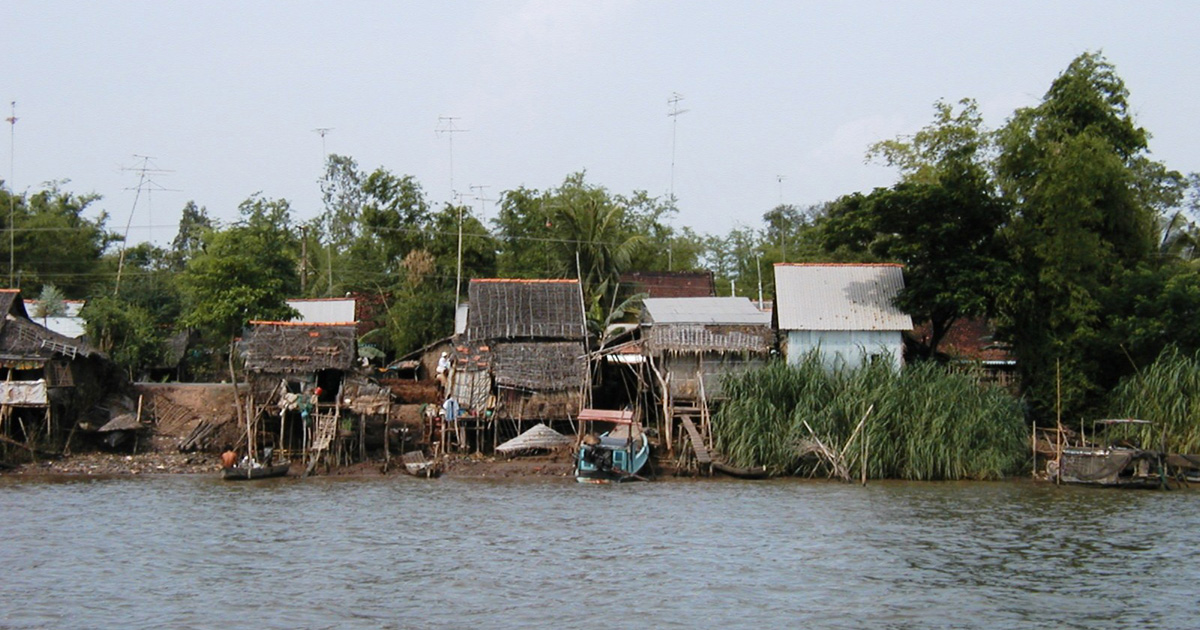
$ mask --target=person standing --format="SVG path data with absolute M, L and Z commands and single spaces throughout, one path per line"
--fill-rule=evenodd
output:
M 437 364 L 436 371 L 436 378 L 443 392 L 447 391 L 449 374 L 451 367 L 451 360 L 447 352 L 442 352 Z

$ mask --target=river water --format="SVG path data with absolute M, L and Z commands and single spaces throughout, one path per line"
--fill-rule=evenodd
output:
M 1198 615 L 1200 495 L 1193 491 L 1125 491 L 1037 485 L 1028 482 L 846 485 L 795 481 L 670 481 L 607 487 L 578 485 L 569 480 L 279 479 L 238 484 L 196 475 L 98 480 L 0 479 L 0 628 L 511 628 L 1007 628 L 1196 627 Z

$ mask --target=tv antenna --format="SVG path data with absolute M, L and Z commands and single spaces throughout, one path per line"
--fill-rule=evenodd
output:
M 331 128 L 314 128 L 312 131 L 321 137 L 322 147 L 322 162 L 324 163 L 328 155 L 326 148 L 326 136 L 335 129 Z
M 469 189 L 477 192 L 474 198 L 480 202 L 481 204 L 480 216 L 483 217 L 486 213 L 486 202 L 493 200 L 486 197 L 483 190 L 491 186 L 488 185 L 470 185 Z
M 672 205 L 674 205 L 675 199 L 674 186 L 676 155 L 677 122 L 679 116 L 690 110 L 679 108 L 679 103 L 685 98 L 677 92 L 672 92 L 672 97 L 668 99 L 668 103 L 670 110 L 667 115 L 672 118 L 672 148 L 671 155 L 670 186 L 669 193 Z
M 454 183 L 453 135 L 454 134 L 469 131 L 468 129 L 460 129 L 455 127 L 455 121 L 460 119 L 460 117 L 448 116 L 439 116 L 438 120 L 438 124 L 434 131 L 438 137 L 444 134 L 448 134 L 449 146 L 450 170 L 450 186 L 452 200 L 456 194 Z
M 15 288 L 15 203 L 16 193 L 14 184 L 15 172 L 15 125 L 18 119 L 15 114 L 15 100 L 10 103 L 12 113 L 6 120 L 10 125 L 10 172 L 9 185 L 10 209 L 8 227 L 10 239 L 10 259 L 9 282 L 10 288 Z
M 118 268 L 115 282 L 114 295 L 119 293 L 125 255 L 128 243 L 129 232 L 139 199 L 144 190 L 149 201 L 152 197 L 152 192 L 157 191 L 164 192 L 178 190 L 165 188 L 151 178 L 155 175 L 166 174 L 175 172 L 159 168 L 151 156 L 140 155 L 134 154 L 134 158 L 139 161 L 139 165 L 134 167 L 122 167 L 120 170 L 138 172 L 139 178 L 137 186 L 124 189 L 136 191 L 134 200 L 125 229 L 119 256 Z

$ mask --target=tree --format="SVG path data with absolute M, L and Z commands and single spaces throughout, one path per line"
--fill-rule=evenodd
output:
M 179 278 L 186 301 L 186 311 L 182 319 L 184 325 L 198 329 L 210 340 L 221 345 L 229 341 L 250 320 L 287 320 L 295 314 L 285 301 L 299 289 L 296 269 L 298 240 L 290 229 L 290 206 L 286 200 L 267 200 L 254 195 L 239 206 L 242 220 L 226 229 L 207 232 L 202 253 L 194 257 Z
M 590 327 L 598 331 L 616 308 L 620 274 L 628 269 L 633 254 L 646 240 L 644 235 L 633 233 L 625 223 L 625 208 L 610 196 L 604 188 L 586 184 L 583 173 L 577 173 L 567 177 L 562 185 L 548 196 L 545 203 L 554 228 L 556 238 L 549 244 L 557 255 L 562 276 L 576 275 L 581 283 Z
M 538 278 L 553 277 L 560 273 L 561 266 L 549 244 L 553 238 L 555 226 L 550 212 L 545 203 L 546 195 L 538 191 L 521 187 L 501 193 L 497 217 L 492 221 L 498 242 L 497 271 L 502 277 L 519 278 Z
M 59 317 L 67 314 L 67 309 L 62 292 L 53 285 L 48 284 L 43 286 L 33 313 L 33 317 L 42 319 L 43 326 L 48 326 L 48 317 Z
M 171 251 L 171 267 L 177 271 L 182 270 L 190 260 L 201 252 L 205 232 L 213 228 L 213 221 L 207 216 L 206 208 L 197 206 L 194 201 L 188 201 L 182 211 L 177 234 L 172 242 Z
M 959 318 L 988 314 L 1000 280 L 1008 274 L 999 232 L 1007 219 L 1007 207 L 997 193 L 982 158 L 989 151 L 988 136 L 972 100 L 962 100 L 959 113 L 942 101 L 935 104 L 935 121 L 909 138 L 892 140 L 874 145 L 868 155 L 881 156 L 901 170 L 902 180 L 891 188 L 843 197 L 831 207 L 822 227 L 823 248 L 842 257 L 869 262 L 898 262 L 905 265 L 905 286 L 897 298 L 897 307 L 930 324 L 930 337 L 917 343 L 925 356 L 936 356 L 939 344 Z
M 88 301 L 80 313 L 85 320 L 88 337 L 118 365 L 125 369 L 130 378 L 134 378 L 145 369 L 159 364 L 164 350 L 164 331 L 150 311 L 141 305 L 106 293 Z
M 84 215 L 91 205 L 101 198 L 96 195 L 78 195 L 64 190 L 65 181 L 49 183 L 43 190 L 10 199 L 11 191 L 0 190 L 0 205 L 7 210 L 12 202 L 13 226 L 9 225 L 9 211 L 0 212 L 0 224 L 6 230 L 13 228 L 14 285 L 36 292 L 45 284 L 54 284 L 66 297 L 83 298 L 96 278 L 104 250 L 120 238 L 104 229 L 108 214 L 100 212 L 96 219 L 88 219 Z M 9 238 L 0 241 L 0 259 L 9 260 Z
M 1151 263 L 1156 247 L 1156 212 L 1174 175 L 1147 159 L 1147 133 L 1135 124 L 1129 109 L 1127 89 L 1112 65 L 1096 52 L 1077 57 L 1054 82 L 1039 105 L 1019 110 L 999 134 L 998 182 L 1015 211 L 1004 233 L 1017 270 L 999 300 L 999 334 L 1011 341 L 1026 390 L 1037 410 L 1050 415 L 1056 403 L 1056 374 L 1061 373 L 1063 409 L 1076 414 L 1093 401 L 1101 385 L 1102 366 L 1122 354 L 1111 338 L 1112 322 L 1104 307 L 1104 295 L 1139 265 Z

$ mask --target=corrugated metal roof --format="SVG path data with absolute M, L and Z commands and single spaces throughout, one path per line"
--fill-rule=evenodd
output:
M 355 309 L 356 300 L 352 298 L 328 298 L 326 299 L 291 299 L 287 300 L 288 305 L 299 312 L 299 316 L 293 321 L 311 323 L 335 323 L 356 322 Z
M 685 297 L 683 298 L 645 298 L 644 303 L 647 315 L 652 323 L 659 324 L 726 324 L 749 325 L 757 324 L 770 325 L 770 314 L 759 310 L 747 297 Z
M 835 330 L 900 331 L 913 329 L 911 317 L 894 306 L 893 301 L 904 286 L 901 265 L 867 264 L 779 264 L 775 265 L 776 309 L 778 326 L 782 330 Z

